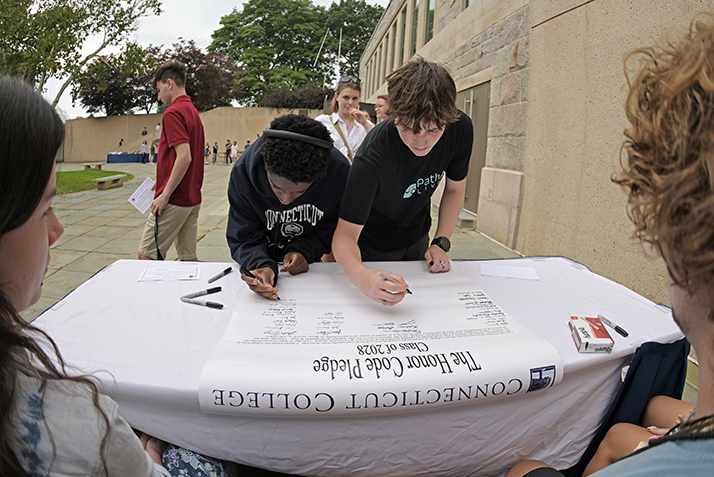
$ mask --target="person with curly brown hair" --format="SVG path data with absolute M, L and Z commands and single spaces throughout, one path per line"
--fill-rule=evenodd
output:
M 696 405 L 689 417 L 661 437 L 649 440 L 643 448 L 593 474 L 598 477 L 623 476 L 710 476 L 714 467 L 714 16 L 707 14 L 696 17 L 692 22 L 688 35 L 678 43 L 635 50 L 626 56 L 625 65 L 639 59 L 637 70 L 628 78 L 630 89 L 626 104 L 626 113 L 631 125 L 625 132 L 623 171 L 614 179 L 628 194 L 629 214 L 635 226 L 635 235 L 659 253 L 666 263 L 673 317 L 698 355 L 700 385 Z M 544 477 L 561 474 L 539 461 L 524 461 L 513 467 L 506 477 Z

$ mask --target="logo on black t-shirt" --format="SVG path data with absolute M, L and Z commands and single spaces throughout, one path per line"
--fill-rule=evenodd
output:
M 403 197 L 405 199 L 412 197 L 414 193 L 420 194 L 430 188 L 433 189 L 436 187 L 445 174 L 445 171 L 439 173 L 435 173 L 425 178 L 420 178 L 414 183 L 408 186 L 405 191 Z

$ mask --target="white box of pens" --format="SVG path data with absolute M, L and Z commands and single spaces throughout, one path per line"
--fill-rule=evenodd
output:
M 584 353 L 610 353 L 614 347 L 614 342 L 604 324 L 598 317 L 589 317 L 571 316 L 568 324 L 575 344 L 579 352 Z

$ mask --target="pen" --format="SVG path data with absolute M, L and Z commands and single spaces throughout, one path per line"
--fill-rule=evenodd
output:
M 612 328 L 619 334 L 624 337 L 630 336 L 629 335 L 629 333 L 623 328 L 616 324 L 610 320 L 599 314 L 598 317 L 601 321 Z
M 203 306 L 216 309 L 221 309 L 223 308 L 223 304 L 215 302 L 207 301 L 202 301 L 190 299 L 185 297 L 181 297 L 181 301 L 187 303 Z
M 384 280 L 394 283 L 399 284 L 399 282 L 398 282 L 392 278 L 386 275 L 382 272 L 378 272 L 378 276 Z M 411 289 L 407 288 L 406 291 L 409 294 L 414 294 L 409 290 Z
M 226 275 L 231 272 L 232 272 L 232 267 L 228 267 L 223 271 L 215 276 L 208 279 L 207 283 L 211 283 Z
M 249 270 L 242 266 L 240 266 L 240 273 L 256 280 L 261 285 L 265 286 L 265 283 L 253 274 Z
M 220 287 L 215 287 L 204 290 L 203 290 L 185 295 L 181 298 L 185 298 L 189 299 L 198 297 L 219 292 L 223 289 Z
M 240 273 L 254 279 L 261 285 L 266 286 L 266 284 L 247 269 L 243 266 L 241 264 L 240 269 Z M 276 295 L 277 299 L 280 300 L 280 297 Z

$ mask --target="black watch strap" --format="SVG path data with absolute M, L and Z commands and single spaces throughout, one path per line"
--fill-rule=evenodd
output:
M 451 245 L 451 244 L 448 238 L 441 236 L 443 237 L 437 237 L 432 240 L 431 245 L 436 245 L 440 247 L 445 252 L 449 252 Z

